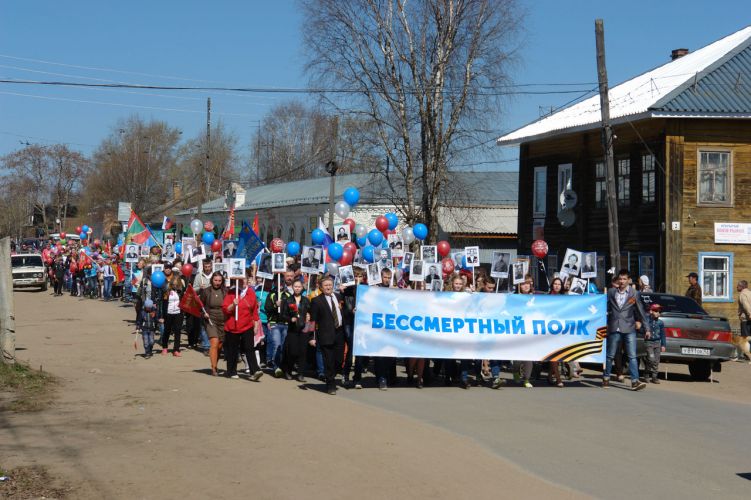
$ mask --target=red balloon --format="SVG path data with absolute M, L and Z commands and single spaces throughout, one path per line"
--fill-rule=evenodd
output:
M 271 248 L 272 252 L 276 253 L 280 253 L 284 251 L 284 242 L 282 239 L 278 238 L 274 238 L 271 243 Z
M 396 231 L 394 230 L 388 229 L 385 231 L 383 231 L 383 235 L 386 237 L 390 235 L 396 234 Z
M 447 241 L 443 240 L 437 243 L 437 248 L 438 254 L 442 257 L 444 257 L 448 255 L 451 249 L 450 245 Z
M 389 223 L 388 219 L 384 216 L 380 216 L 376 219 L 375 224 L 376 228 L 382 233 L 388 230 Z
M 543 258 L 547 255 L 548 251 L 548 244 L 543 240 L 535 240 L 531 246 L 532 253 L 538 258 Z
M 353 233 L 355 228 L 356 223 L 355 222 L 352 218 L 345 218 L 343 222 L 349 226 L 350 232 L 351 233 Z
M 80 234 L 82 231 L 82 227 L 77 225 L 75 233 Z
M 344 250 L 343 251 L 342 256 L 339 260 L 340 265 L 348 265 L 352 263 L 355 254 L 347 249 Z
M 343 245 L 343 250 L 348 251 L 354 256 L 355 252 L 356 254 L 357 247 L 355 243 L 350 241 L 351 242 L 348 242 Z
M 221 251 L 222 249 L 222 242 L 219 240 L 215 240 L 211 245 L 211 250 L 213 253 L 217 253 Z
M 192 264 L 188 263 L 186 263 L 182 265 L 181 269 L 181 273 L 183 276 L 190 277 L 192 274 L 194 269 Z
M 454 261 L 450 258 L 444 258 L 441 262 L 443 274 L 447 275 L 453 273 L 455 268 Z
M 62 232 L 58 234 L 60 239 L 65 239 L 66 237 L 66 233 Z
M 212 232 L 214 229 L 214 223 L 211 221 L 205 221 L 204 224 L 204 228 L 206 232 Z

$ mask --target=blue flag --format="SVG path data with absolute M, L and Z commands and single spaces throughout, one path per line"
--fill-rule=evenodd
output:
M 235 258 L 245 258 L 248 264 L 254 261 L 255 257 L 265 248 L 264 244 L 246 221 L 243 221 L 241 230 L 238 239 L 238 246 L 235 254 Z

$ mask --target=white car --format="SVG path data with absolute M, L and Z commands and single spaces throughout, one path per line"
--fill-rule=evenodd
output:
M 46 291 L 48 287 L 46 273 L 46 269 L 40 254 L 20 254 L 11 256 L 12 264 L 12 276 L 14 288 L 19 287 L 39 287 L 42 291 Z

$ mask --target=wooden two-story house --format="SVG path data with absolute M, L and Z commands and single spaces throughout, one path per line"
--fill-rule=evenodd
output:
M 611 88 L 609 94 L 613 127 L 621 264 L 636 276 L 648 275 L 655 290 L 683 294 L 688 286 L 686 275 L 696 271 L 703 290 L 704 307 L 710 312 L 727 316 L 737 327 L 736 282 L 742 279 L 751 280 L 751 25 L 696 51 L 674 50 L 671 61 Z M 533 240 L 543 238 L 551 250 L 545 261 L 550 273 L 560 268 L 566 248 L 597 253 L 599 287 L 605 285 L 609 251 L 604 154 L 602 145 L 599 95 L 594 95 L 498 138 L 498 144 L 519 146 L 518 253 L 527 254 Z

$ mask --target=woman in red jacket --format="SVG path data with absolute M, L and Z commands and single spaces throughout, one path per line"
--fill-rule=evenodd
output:
M 237 362 L 238 350 L 242 350 L 251 365 L 252 374 L 251 379 L 257 382 L 263 374 L 256 360 L 253 344 L 256 325 L 259 321 L 258 308 L 255 293 L 252 288 L 246 288 L 244 279 L 239 279 L 236 287 L 229 288 L 222 305 L 222 309 L 226 318 L 224 323 L 225 337 L 224 345 L 227 368 L 227 376 L 234 379 L 239 378 L 237 374 Z M 240 294 L 235 294 L 238 289 Z

